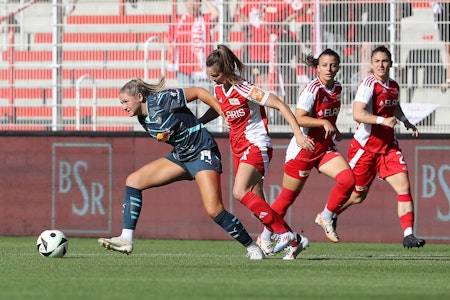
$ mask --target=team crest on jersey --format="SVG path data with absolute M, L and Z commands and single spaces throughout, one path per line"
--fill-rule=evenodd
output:
M 237 98 L 229 98 L 229 103 L 232 105 L 239 105 L 240 103 L 239 99 Z
M 322 101 L 323 102 L 328 102 L 329 101 L 327 97 L 325 96 Z
M 336 95 L 336 99 L 337 101 L 341 101 L 341 94 L 337 94 L 339 95 Z
M 256 87 L 253 87 L 249 93 L 249 98 L 255 101 L 260 102 L 264 99 L 265 93 L 263 91 Z

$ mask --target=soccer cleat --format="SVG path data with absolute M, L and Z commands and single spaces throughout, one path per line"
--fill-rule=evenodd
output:
M 98 241 L 100 245 L 109 250 L 120 252 L 128 255 L 132 253 L 133 249 L 133 243 L 130 242 L 126 239 L 120 236 L 118 237 L 114 237 L 109 239 L 107 238 L 99 238 Z
M 290 246 L 285 249 L 286 254 L 283 258 L 283 260 L 292 260 L 296 259 L 296 258 L 300 252 L 306 249 L 309 245 L 309 240 L 305 237 L 297 233 L 296 238 L 297 242 L 297 246 Z
M 332 226 L 334 230 L 335 231 L 336 231 L 337 225 L 337 215 L 334 215 L 331 220 L 332 222 Z
M 321 226 L 325 233 L 327 238 L 332 242 L 337 243 L 339 242 L 339 238 L 333 227 L 333 221 L 331 220 L 326 220 L 322 219 L 322 214 L 320 213 L 318 213 L 316 217 L 315 222 L 317 225 Z
M 251 260 L 261 260 L 265 258 L 265 254 L 264 253 L 259 247 L 255 245 L 256 246 L 247 248 L 247 255 L 250 259 Z
M 294 241 L 296 237 L 294 233 L 288 231 L 288 232 L 283 233 L 275 235 L 274 241 L 275 239 L 275 245 L 273 249 L 273 252 L 276 253 L 284 249 Z
M 264 240 L 262 238 L 260 234 L 257 238 L 256 243 L 264 253 L 266 255 L 271 256 L 269 255 L 274 255 L 273 248 L 273 243 L 271 239 L 270 241 Z
M 409 234 L 411 235 L 405 236 L 403 241 L 403 245 L 405 248 L 422 247 L 426 244 L 425 240 L 416 238 L 413 234 Z

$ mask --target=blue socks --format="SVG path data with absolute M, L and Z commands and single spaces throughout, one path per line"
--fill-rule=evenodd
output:
M 138 221 L 142 206 L 142 193 L 140 190 L 127 186 L 126 185 L 123 203 L 122 219 L 123 217 L 123 229 L 135 230 L 137 222 Z M 248 247 L 254 242 L 240 221 L 235 216 L 224 209 L 223 211 L 216 216 L 213 220 L 227 232 L 236 240 L 244 246 Z
M 123 204 L 122 219 L 123 217 L 123 229 L 130 229 L 134 230 L 138 221 L 142 206 L 142 193 L 140 190 L 127 186 L 125 188 L 125 194 Z
M 223 211 L 216 216 L 213 220 L 227 232 L 236 240 L 244 246 L 247 247 L 249 246 L 254 242 L 240 221 L 235 216 L 224 209 Z

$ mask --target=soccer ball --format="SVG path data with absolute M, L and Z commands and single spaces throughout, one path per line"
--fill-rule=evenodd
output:
M 37 249 L 40 254 L 45 257 L 54 258 L 61 258 L 67 253 L 68 247 L 68 240 L 64 234 L 64 233 L 58 230 L 46 230 L 41 233 L 37 240 Z

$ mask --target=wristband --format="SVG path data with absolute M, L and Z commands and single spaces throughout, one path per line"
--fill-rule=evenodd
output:
M 385 118 L 380 116 L 378 116 L 376 120 L 376 124 L 378 124 L 378 125 L 383 123 L 383 122 Z
M 404 122 L 407 121 L 407 117 L 404 115 L 400 117 L 400 121 Z

